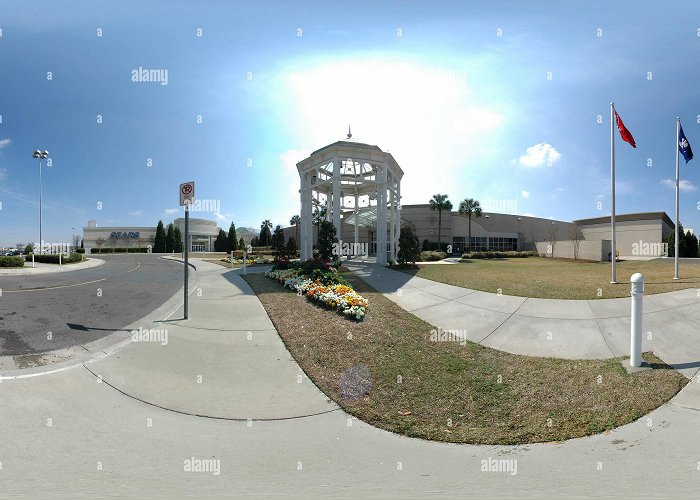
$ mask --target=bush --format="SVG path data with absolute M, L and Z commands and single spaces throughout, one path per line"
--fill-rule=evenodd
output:
M 462 255 L 462 259 L 478 259 L 511 258 L 522 258 L 534 256 L 538 256 L 538 253 L 534 251 L 478 251 L 476 252 L 467 252 Z
M 39 255 L 35 254 L 34 257 L 34 261 L 36 262 L 52 264 L 59 264 L 59 254 L 43 254 Z M 66 264 L 81 262 L 83 259 L 83 255 L 79 253 L 71 253 L 67 255 L 62 255 L 61 259 L 61 263 Z M 29 255 L 25 257 L 27 261 L 31 261 L 33 256 Z
M 438 261 L 447 258 L 447 252 L 429 251 L 422 251 L 420 254 L 420 261 L 425 262 Z
M 18 256 L 0 256 L 0 267 L 6 267 L 4 268 L 15 267 L 24 267 L 24 257 Z
M 397 257 L 399 264 L 404 265 L 407 263 L 415 263 L 420 257 L 420 243 L 418 238 L 410 226 L 403 226 L 400 231 L 399 242 L 399 251 Z
M 75 249 L 75 252 L 80 254 L 84 254 L 85 253 L 85 249 L 83 248 L 79 248 Z

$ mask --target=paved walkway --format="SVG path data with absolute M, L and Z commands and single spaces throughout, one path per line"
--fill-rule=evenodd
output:
M 129 344 L 101 359 L 44 375 L 25 371 L 3 372 L 0 382 L 0 490 L 4 496 L 20 493 L 41 496 L 62 491 L 74 498 L 90 494 L 123 496 L 244 495 L 315 497 L 323 495 L 348 497 L 385 496 L 409 498 L 483 496 L 642 495 L 686 496 L 700 484 L 697 468 L 700 434 L 691 431 L 700 424 L 700 384 L 690 384 L 674 399 L 646 417 L 606 434 L 559 443 L 521 446 L 468 446 L 429 442 L 382 431 L 353 418 L 328 401 L 303 374 L 287 352 L 255 295 L 240 277 L 241 270 L 228 270 L 215 264 L 199 262 L 191 291 L 190 320 L 183 321 L 179 307 L 140 328 L 168 330 L 167 341 L 139 342 Z M 491 460 L 517 460 L 517 473 L 484 470 Z M 189 472 L 186 464 L 204 464 L 212 465 L 210 472 Z
M 507 352 L 536 356 L 550 356 L 572 359 L 595 359 L 629 355 L 630 333 L 630 298 L 590 300 L 561 300 L 528 298 L 488 293 L 436 282 L 374 264 L 348 261 L 345 265 L 369 284 L 405 309 L 435 326 L 445 329 L 457 330 L 469 340 Z M 696 289 L 644 296 L 643 336 L 643 349 L 652 351 L 691 379 L 700 370 L 700 334 L 696 326 L 700 323 L 700 295 Z

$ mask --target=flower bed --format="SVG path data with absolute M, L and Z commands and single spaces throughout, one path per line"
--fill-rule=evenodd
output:
M 300 269 L 288 269 L 286 270 L 274 270 L 264 273 L 267 277 L 275 280 L 301 295 L 305 295 L 308 300 L 314 301 L 359 321 L 363 321 L 368 304 L 366 299 L 344 283 L 323 284 L 319 279 L 313 279 L 304 274 Z

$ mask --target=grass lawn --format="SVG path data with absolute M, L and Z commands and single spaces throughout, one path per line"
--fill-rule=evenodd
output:
M 590 299 L 628 297 L 630 292 L 629 278 L 638 271 L 645 276 L 645 294 L 652 294 L 688 288 L 700 288 L 700 264 L 680 262 L 680 280 L 673 280 L 673 259 L 659 259 L 651 261 L 625 261 L 616 263 L 618 284 L 610 284 L 611 263 L 579 262 L 538 257 L 505 259 L 475 259 L 456 264 L 439 264 L 419 265 L 419 269 L 404 269 L 403 272 L 439 282 L 488 292 L 527 297 L 570 299 Z
M 430 342 L 432 326 L 401 308 L 350 273 L 345 273 L 354 288 L 369 300 L 369 310 L 364 322 L 357 323 L 311 303 L 263 275 L 253 274 L 243 277 L 254 289 L 288 349 L 304 371 L 324 393 L 351 414 L 375 426 L 409 436 L 441 441 L 490 444 L 512 444 L 558 441 L 608 430 L 639 418 L 668 400 L 688 382 L 684 377 L 646 352 L 645 360 L 657 363 L 657 368 L 632 375 L 628 375 L 618 360 L 577 361 L 548 358 L 533 358 L 506 353 L 472 343 Z

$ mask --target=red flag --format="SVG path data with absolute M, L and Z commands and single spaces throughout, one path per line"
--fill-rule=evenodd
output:
M 634 148 L 636 148 L 636 144 L 634 139 L 632 135 L 629 131 L 625 126 L 618 114 L 615 110 L 615 116 L 617 127 L 621 136 L 624 141 L 628 143 Z

